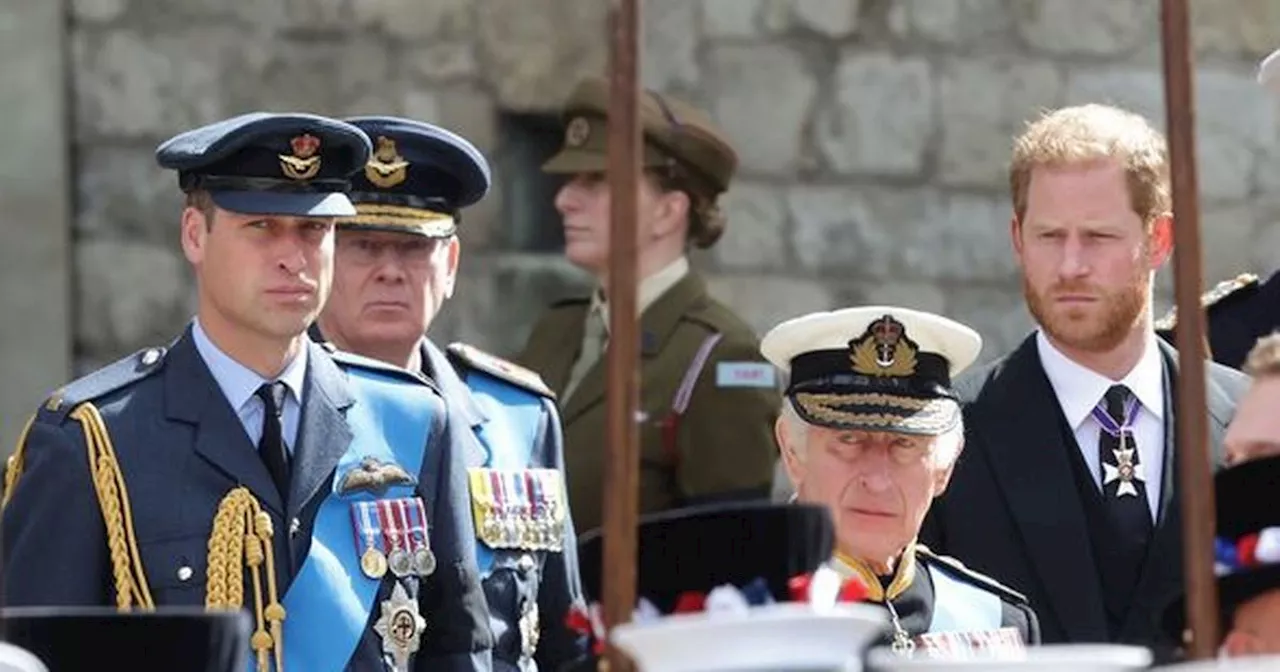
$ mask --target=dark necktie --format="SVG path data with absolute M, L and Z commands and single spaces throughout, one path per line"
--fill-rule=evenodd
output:
M 289 483 L 289 459 L 283 438 L 281 418 L 286 390 L 285 385 L 279 381 L 262 385 L 255 393 L 263 402 L 264 412 L 262 432 L 258 447 L 261 456 L 282 498 L 287 498 Z
M 1099 437 L 1099 451 L 1102 474 L 1102 490 L 1104 503 L 1129 551 L 1137 555 L 1140 563 L 1153 527 L 1147 498 L 1145 470 L 1140 460 L 1132 425 L 1139 410 L 1137 400 L 1125 385 L 1113 385 L 1106 393 L 1099 409 L 1103 412 L 1093 414 L 1102 426 Z

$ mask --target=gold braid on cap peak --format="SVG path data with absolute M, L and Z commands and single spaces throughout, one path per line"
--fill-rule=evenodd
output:
M 282 628 L 286 613 L 278 598 L 272 540 L 273 528 L 270 518 L 247 488 L 241 486 L 230 491 L 220 502 L 208 543 L 206 609 L 240 609 L 244 604 L 243 585 L 244 572 L 246 563 L 252 579 L 256 628 L 251 638 L 251 645 L 256 655 L 258 672 L 270 672 L 273 657 L 276 672 L 284 672 Z M 267 579 L 267 604 L 263 601 L 262 576 L 264 562 Z

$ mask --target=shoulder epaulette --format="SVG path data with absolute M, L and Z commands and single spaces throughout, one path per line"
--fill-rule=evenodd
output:
M 447 353 L 456 366 L 460 364 L 469 368 L 477 369 L 539 395 L 555 399 L 555 394 L 536 372 L 463 343 L 453 343 L 447 346 Z
M 1225 305 L 1227 298 L 1241 298 L 1251 293 L 1242 290 L 1251 290 L 1256 291 L 1260 285 L 1260 281 L 1257 275 L 1249 273 L 1243 273 L 1231 279 L 1220 282 L 1200 297 L 1201 306 L 1207 310 L 1218 305 Z M 1176 328 L 1176 306 L 1156 321 L 1154 326 L 1157 331 L 1168 331 Z
M 987 576 L 969 568 L 960 561 L 952 557 L 935 553 L 923 545 L 916 545 L 917 554 L 930 561 L 940 565 L 958 578 L 970 582 L 999 596 L 1009 602 L 1017 604 L 1027 604 L 1028 600 L 1025 595 Z
M 393 376 L 407 381 L 421 384 L 425 382 L 425 378 L 415 372 L 378 360 L 354 353 L 335 348 L 331 350 L 326 348 L 334 362 L 342 368 L 357 368 Z
M 81 403 L 93 400 L 128 386 L 148 377 L 161 369 L 167 352 L 165 347 L 151 347 L 139 351 L 67 384 L 52 393 L 42 407 L 41 412 L 51 414 L 55 421 L 60 422 Z
M 734 341 L 743 340 L 753 343 L 758 340 L 753 330 L 740 317 L 724 304 L 714 300 L 707 300 L 693 306 L 683 314 L 683 319 L 697 323 L 716 333 L 723 333 L 727 339 Z

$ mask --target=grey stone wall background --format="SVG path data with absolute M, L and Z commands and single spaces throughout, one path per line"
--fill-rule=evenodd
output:
M 805 311 L 870 302 L 898 303 L 945 313 L 974 325 L 986 336 L 984 360 L 1010 348 L 1029 328 L 1008 243 L 1004 168 L 1011 136 L 1042 108 L 1092 101 L 1125 104 L 1164 125 L 1157 0 L 646 0 L 645 83 L 710 108 L 741 150 L 742 170 L 727 198 L 730 228 L 718 247 L 695 261 L 709 270 L 714 290 L 758 328 Z M 489 154 L 504 150 L 499 113 L 553 111 L 579 76 L 604 70 L 606 0 L 67 0 L 73 214 L 71 266 L 75 365 L 80 371 L 173 336 L 192 311 L 192 281 L 178 249 L 176 180 L 156 167 L 151 155 L 156 143 L 184 128 L 253 109 L 300 109 L 329 114 L 391 113 L 440 123 L 467 135 Z M 1206 284 L 1244 271 L 1267 272 L 1280 265 L 1280 149 L 1276 101 L 1253 82 L 1257 61 L 1280 43 L 1280 4 L 1266 0 L 1194 0 L 1196 79 Z M 554 255 L 516 250 L 499 214 L 519 207 L 498 174 L 497 189 L 464 222 L 462 284 L 437 329 L 439 339 L 461 338 L 505 354 L 518 349 L 541 306 L 583 280 Z M 5 287 L 6 314 L 19 310 L 21 288 Z M 23 105 L 22 94 L 5 89 L 6 106 Z M 62 122 L 62 118 L 26 118 L 34 128 Z M 1168 272 L 1161 285 L 1161 308 L 1171 300 Z M 5 349 L 6 369 L 25 354 Z M 30 390 L 31 405 L 46 391 Z
M 0 0 L 0 129 L 0 316 L 0 438 L 7 453 L 43 393 L 64 381 L 71 371 L 71 323 L 69 275 L 71 205 L 66 197 L 70 172 L 65 131 L 58 122 L 66 117 L 65 88 L 47 84 L 60 81 L 66 69 L 64 20 L 58 3 Z

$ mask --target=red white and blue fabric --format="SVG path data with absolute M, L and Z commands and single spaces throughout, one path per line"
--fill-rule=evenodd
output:
M 1233 540 L 1219 537 L 1215 541 L 1215 574 L 1220 577 L 1230 575 L 1264 566 L 1280 564 L 1280 527 L 1270 527 Z
M 777 603 L 765 578 L 757 578 L 740 587 L 729 584 L 723 584 L 706 593 L 698 591 L 687 591 L 678 595 L 672 613 L 664 614 L 649 600 L 642 597 L 632 615 L 632 623 L 654 622 L 669 615 L 703 613 L 713 616 L 748 615 L 752 608 Z M 844 578 L 831 570 L 824 568 L 811 574 L 797 575 L 788 581 L 789 601 L 793 603 L 809 603 L 817 606 L 864 601 L 868 595 L 867 587 L 855 578 Z M 605 632 L 602 610 L 600 603 L 592 603 L 588 610 L 578 606 L 565 617 L 567 626 L 589 642 L 589 646 L 597 656 L 603 652 Z

